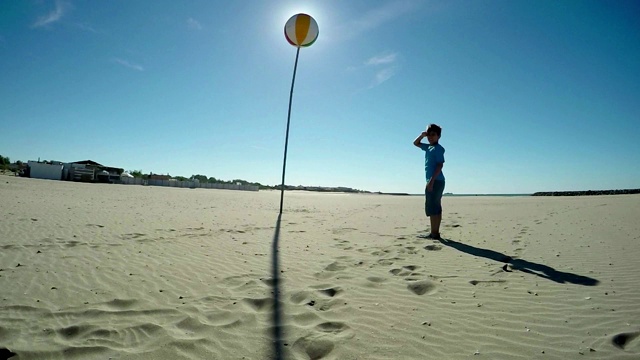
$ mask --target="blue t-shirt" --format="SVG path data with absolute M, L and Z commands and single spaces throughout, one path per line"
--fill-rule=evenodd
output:
M 439 144 L 433 145 L 421 143 L 420 147 L 425 153 L 425 164 L 426 182 L 429 182 L 436 168 L 436 164 L 441 164 L 445 163 L 444 156 L 445 149 Z M 435 180 L 444 181 L 445 179 L 442 170 Z

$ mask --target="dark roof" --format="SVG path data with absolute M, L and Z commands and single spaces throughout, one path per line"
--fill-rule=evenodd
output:
M 77 164 L 92 165 L 97 166 L 105 166 L 103 165 L 91 160 L 81 160 L 83 161 L 77 161 L 72 163 Z
M 120 174 L 125 171 L 123 170 L 125 169 L 106 166 L 103 165 L 91 160 L 85 160 L 81 161 L 73 162 L 73 164 L 91 165 L 100 169 L 111 171 L 114 171 Z

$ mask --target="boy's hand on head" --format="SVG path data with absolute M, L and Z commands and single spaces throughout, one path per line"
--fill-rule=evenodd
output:
M 427 133 L 428 132 L 425 131 L 421 132 L 421 136 L 424 137 L 428 136 L 427 135 Z

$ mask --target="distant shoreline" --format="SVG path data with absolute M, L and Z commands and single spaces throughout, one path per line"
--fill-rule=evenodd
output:
M 580 196 L 603 195 L 617 195 L 640 194 L 640 188 L 635 189 L 588 190 L 578 191 L 557 191 L 529 193 L 511 194 L 466 194 L 444 193 L 443 196 L 448 197 L 489 197 L 493 196 L 502 197 L 544 196 Z M 369 191 L 356 189 L 345 187 L 300 186 L 285 185 L 285 191 L 308 191 L 312 192 L 366 194 L 396 196 L 424 196 L 424 193 L 409 194 L 411 193 Z M 260 190 L 280 190 L 280 186 L 262 186 Z M 1 170 L 0 175 L 15 176 L 13 172 Z
M 612 195 L 635 194 L 640 194 L 640 189 L 622 189 L 620 190 L 598 190 L 576 191 L 565 191 L 543 192 L 537 192 L 531 195 L 533 196 L 574 196 L 597 195 Z

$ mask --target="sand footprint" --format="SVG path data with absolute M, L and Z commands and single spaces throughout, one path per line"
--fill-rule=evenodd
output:
M 640 331 L 636 332 L 622 333 L 616 335 L 612 338 L 612 342 L 614 346 L 618 347 L 620 349 L 625 349 L 629 343 L 636 339 L 640 334 Z
M 526 226 L 522 228 L 518 234 L 518 235 L 515 236 L 515 239 L 520 239 L 529 232 L 529 228 Z
M 420 267 L 418 266 L 412 265 L 408 265 L 400 268 L 395 268 L 390 270 L 389 272 L 395 276 L 399 276 L 403 277 L 411 275 L 414 275 L 414 270 L 418 269 Z
M 83 324 L 85 325 L 72 325 L 67 327 L 61 328 L 56 329 L 55 332 L 62 338 L 67 341 L 73 340 L 82 334 L 88 333 L 97 327 L 89 325 Z
M 389 252 L 389 250 L 382 250 L 378 251 L 374 251 L 370 253 L 373 256 L 383 256 L 388 254 Z
M 354 334 L 350 327 L 346 324 L 342 322 L 330 321 L 324 322 L 316 325 L 315 330 L 321 333 L 330 334 L 344 338 L 350 338 L 354 336 Z
M 290 315 L 291 318 L 296 325 L 307 328 L 313 326 L 323 319 L 315 312 L 304 311 L 306 312 Z
M 388 279 L 384 277 L 374 276 L 370 276 L 365 278 L 365 281 L 361 284 L 365 287 L 370 288 L 378 288 L 382 287 L 384 282 L 388 281 Z
M 243 298 L 243 303 L 253 310 L 257 312 L 261 312 L 269 310 L 273 307 L 273 298 L 269 297 L 263 298 Z
M 388 271 L 395 276 L 405 276 L 409 274 L 411 272 L 407 272 L 407 271 L 400 268 L 395 268 Z
M 429 295 L 435 293 L 437 289 L 437 287 L 435 283 L 429 280 L 420 280 L 418 281 L 412 281 L 406 286 L 410 291 L 417 295 L 423 295 L 427 294 Z
M 404 248 L 399 250 L 398 252 L 404 254 L 412 255 L 418 253 L 415 246 L 404 246 Z
M 342 293 L 344 291 L 339 287 L 334 287 L 332 288 L 322 289 L 318 290 L 318 292 L 328 297 L 334 297 Z
M 338 262 L 337 261 L 327 265 L 324 269 L 325 271 L 329 271 L 332 272 L 344 270 L 346 269 L 346 266 L 342 265 Z
M 314 292 L 305 290 L 292 293 L 289 298 L 290 302 L 297 305 L 304 304 L 316 310 L 323 311 L 329 310 L 335 305 L 347 304 L 343 302 L 340 302 L 339 297 L 344 292 L 342 288 L 338 286 L 332 286 L 324 284 L 322 285 L 311 286 L 316 290 Z
M 212 314 L 206 314 L 207 325 L 218 327 L 226 328 L 235 327 L 241 325 L 242 321 L 241 316 L 238 311 L 219 311 Z
M 242 274 L 244 275 L 232 275 L 224 278 L 220 281 L 228 288 L 238 288 L 244 286 L 258 284 L 250 275 Z
M 513 254 L 512 259 L 516 259 L 520 257 L 521 254 L 524 250 L 524 248 L 519 248 L 521 247 L 514 249 L 514 256 Z
M 375 284 L 379 284 L 384 282 L 388 280 L 387 279 L 382 277 L 372 276 L 368 277 L 365 279 L 370 282 Z
M 298 291 L 293 293 L 292 293 L 289 298 L 292 303 L 295 304 L 301 304 L 308 300 L 311 294 L 307 291 Z
M 397 276 L 404 277 L 404 280 L 408 282 L 407 285 L 408 290 L 417 295 L 432 294 L 436 292 L 437 286 L 433 281 L 420 279 L 424 275 L 414 271 L 421 267 L 414 265 L 408 265 L 401 268 L 394 268 L 389 271 L 392 275 Z
M 390 266 L 394 264 L 394 263 L 395 262 L 390 259 L 379 259 L 377 262 L 378 265 L 386 266 Z
M 297 339 L 293 345 L 293 351 L 298 354 L 300 358 L 305 358 L 315 360 L 326 358 L 333 350 L 335 346 L 335 342 L 328 338 L 328 336 L 324 334 L 319 335 L 311 334 Z
M 424 249 L 430 251 L 438 251 L 442 249 L 442 246 L 440 245 L 435 244 L 431 244 L 426 246 L 425 245 Z

